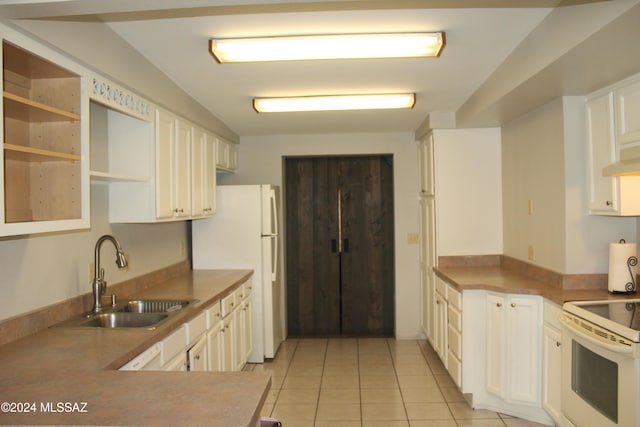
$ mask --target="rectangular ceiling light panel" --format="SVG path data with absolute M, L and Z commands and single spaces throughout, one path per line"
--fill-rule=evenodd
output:
M 357 110 L 378 109 L 395 109 L 412 108 L 415 103 L 415 94 L 409 93 L 407 94 L 390 94 L 356 95 L 313 96 L 271 98 L 257 98 L 253 100 L 254 109 L 259 113 L 280 112 L 307 111 Z
M 430 57 L 439 56 L 445 43 L 444 33 L 440 32 L 430 33 L 357 34 L 343 35 L 326 35 L 225 39 L 211 39 L 209 43 L 210 52 L 218 62 L 250 62 L 329 59 L 421 57 Z

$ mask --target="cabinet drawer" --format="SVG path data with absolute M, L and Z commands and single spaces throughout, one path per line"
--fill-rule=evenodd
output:
M 230 314 L 236 305 L 235 296 L 236 296 L 235 292 L 234 292 L 221 299 L 221 313 L 223 318 Z
M 462 309 L 462 294 L 451 286 L 449 284 L 447 292 L 447 297 L 448 303 L 454 307 L 459 311 L 463 310 Z
M 455 384 L 461 389 L 461 374 L 462 372 L 461 361 L 457 359 L 455 355 L 450 352 L 448 354 L 448 360 L 447 369 Z
M 448 307 L 448 321 L 449 325 L 459 332 L 461 332 L 462 324 L 462 316 L 460 312 L 454 307 L 450 305 Z
M 461 334 L 450 325 L 448 327 L 448 342 L 449 352 L 453 353 L 458 359 L 461 359 L 462 342 L 462 338 Z
M 218 324 L 222 317 L 221 312 L 221 301 L 216 301 L 213 305 L 209 306 L 206 310 L 207 316 L 207 324 L 209 329 L 213 328 Z
M 176 330 L 162 341 L 161 364 L 163 366 L 178 354 L 184 352 L 188 342 L 186 326 L 182 325 Z
M 448 287 L 447 283 L 438 277 L 436 277 L 435 284 L 436 290 L 446 301 L 447 297 L 447 287 Z
M 193 343 L 201 336 L 206 332 L 207 328 L 207 317 L 206 312 L 203 311 L 194 318 L 190 320 L 187 324 L 187 333 L 188 343 Z

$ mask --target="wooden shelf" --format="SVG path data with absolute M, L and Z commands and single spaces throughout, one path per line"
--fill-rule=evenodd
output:
M 149 178 L 135 176 L 131 176 L 111 173 L 110 172 L 90 171 L 90 176 L 92 180 L 102 181 L 107 182 L 142 182 L 140 183 L 150 182 Z
M 67 160 L 72 162 L 81 160 L 81 156 L 71 153 L 65 153 L 48 150 L 25 146 L 4 143 L 5 157 L 6 159 L 26 161 L 37 161 L 41 162 L 50 161 L 56 161 Z
M 80 120 L 80 115 L 70 112 L 19 96 L 3 90 L 3 97 L 5 101 L 5 115 L 9 117 L 23 121 L 30 122 L 74 121 Z

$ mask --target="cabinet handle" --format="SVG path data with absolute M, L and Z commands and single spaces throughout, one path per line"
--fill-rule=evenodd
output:
M 515 308 L 516 306 L 516 304 L 514 303 L 512 303 L 510 304 L 512 308 Z
M 612 206 L 613 202 L 612 204 L 612 201 L 607 200 L 606 202 L 606 206 Z
M 496 305 L 498 308 L 502 307 L 502 303 L 496 303 Z
M 556 346 L 559 347 L 563 344 L 562 343 L 558 341 L 556 341 Z
M 199 361 L 200 359 L 200 355 L 198 354 L 196 354 L 194 358 L 194 359 Z
M 438 300 L 436 300 L 436 304 L 438 304 L 439 306 L 440 302 L 439 300 Z

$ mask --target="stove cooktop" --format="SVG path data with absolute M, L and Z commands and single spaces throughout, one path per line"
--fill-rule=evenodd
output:
M 563 309 L 593 323 L 634 341 L 635 342 L 640 342 L 640 299 L 630 299 L 628 300 L 582 301 L 565 303 Z

